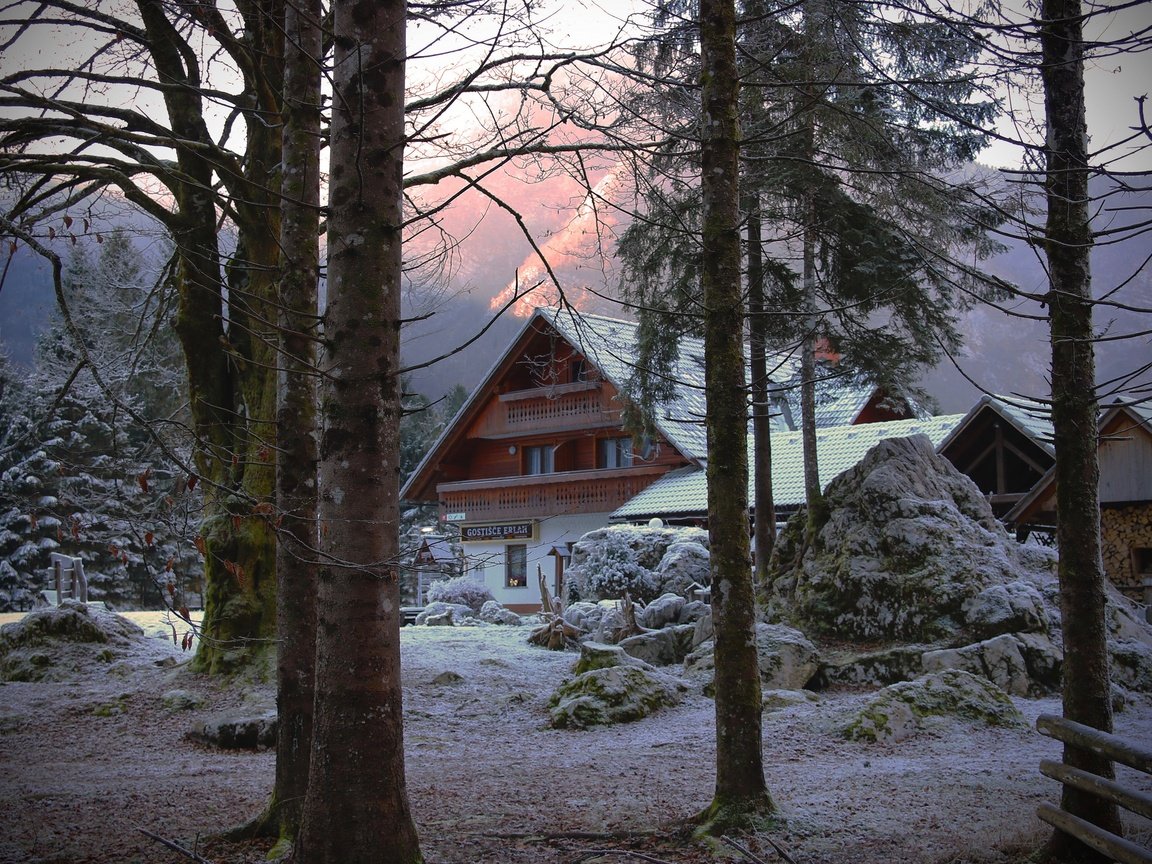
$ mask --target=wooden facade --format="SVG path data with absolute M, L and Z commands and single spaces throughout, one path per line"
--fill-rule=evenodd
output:
M 1099 448 L 1102 558 L 1108 578 L 1123 593 L 1136 602 L 1152 603 L 1152 419 L 1145 410 L 1121 402 L 1104 408 L 1100 421 Z M 1016 527 L 1019 535 L 1031 530 L 1050 530 L 1056 523 L 1056 493 L 1054 471 L 1050 470 L 1005 516 L 1005 521 Z
M 623 401 L 618 388 L 589 357 L 556 329 L 544 315 L 536 314 L 478 388 L 401 491 L 404 499 L 438 503 L 442 521 L 461 527 L 468 564 L 508 608 L 532 612 L 539 606 L 536 573 L 558 584 L 567 547 L 588 530 L 608 524 L 608 515 L 670 470 L 693 462 L 663 434 L 650 441 L 634 441 L 623 429 Z M 511 536 L 504 530 L 514 524 L 528 526 L 524 536 Z

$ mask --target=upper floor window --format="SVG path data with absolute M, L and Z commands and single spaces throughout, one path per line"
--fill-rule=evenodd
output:
M 620 437 L 616 438 L 600 439 L 598 443 L 598 467 L 608 469 L 630 467 L 633 463 L 632 437 Z
M 554 458 L 554 448 L 550 445 L 536 445 L 523 447 L 523 474 L 530 475 L 554 473 L 555 469 Z

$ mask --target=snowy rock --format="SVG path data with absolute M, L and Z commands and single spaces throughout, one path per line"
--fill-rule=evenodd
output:
M 126 644 L 145 635 L 143 629 L 127 619 L 106 610 L 102 604 L 85 604 L 71 599 L 63 601 L 58 607 L 48 607 L 34 610 L 18 621 L 0 628 L 0 649 L 47 643 L 55 641 L 91 643 L 113 643 Z
M 909 737 L 924 725 L 925 719 L 933 717 L 956 717 L 991 725 L 1026 727 L 1027 723 L 1006 694 L 985 678 L 957 670 L 928 674 L 910 682 L 901 682 L 885 688 L 872 695 L 840 731 L 846 738 L 879 742 L 896 742 Z
M 809 704 L 819 701 L 818 695 L 808 690 L 771 689 L 763 691 L 762 704 L 764 712 L 772 712 L 799 705 Z
M 1059 687 L 1062 662 L 1062 651 L 1046 634 L 1036 633 L 1005 634 L 964 647 L 929 651 L 923 654 L 923 667 L 926 672 L 937 672 L 949 669 L 956 669 L 982 676 L 1010 694 L 1019 696 L 1040 695 L 1052 692 Z
M 1027 667 L 1018 643 L 1012 636 L 1005 634 L 983 642 L 956 649 L 947 649 L 926 652 L 923 656 L 923 665 L 926 673 L 936 673 L 948 670 L 959 670 L 984 677 L 1009 694 L 1020 696 L 1028 696 L 1031 689 Z
M 604 725 L 631 721 L 645 717 L 662 707 L 678 704 L 685 689 L 684 685 L 670 677 L 635 666 L 624 665 L 590 670 L 564 683 L 556 690 L 549 703 L 551 723 L 556 728 L 584 728 L 594 725 Z
M 274 710 L 253 716 L 226 716 L 213 718 L 195 723 L 187 735 L 192 740 L 229 750 L 254 749 L 266 749 L 275 746 L 277 731 L 277 715 Z
M 478 614 L 479 620 L 488 623 L 509 626 L 520 626 L 523 622 L 521 616 L 507 609 L 497 601 L 489 600 L 483 604 Z
M 804 688 L 813 678 L 819 667 L 819 657 L 817 649 L 800 631 L 781 625 L 757 624 L 756 629 L 756 647 L 762 685 L 766 690 L 776 689 L 797 690 Z M 684 675 L 695 680 L 702 680 L 705 694 L 713 693 L 714 663 L 714 642 L 708 641 L 699 645 L 684 659 Z
M 676 623 L 680 623 L 680 615 L 687 603 L 686 599 L 678 594 L 666 593 L 650 602 L 639 617 L 639 623 L 648 628 L 657 629 Z
M 619 645 L 625 652 L 654 666 L 663 666 L 682 663 L 692 649 L 692 639 L 696 629 L 694 625 L 675 625 L 632 636 L 621 641 Z
M 435 676 L 431 681 L 432 684 L 439 686 L 452 685 L 457 684 L 463 681 L 464 677 L 458 673 L 450 670 L 447 670 Z
M 706 617 L 710 617 L 711 613 L 711 609 L 708 603 L 698 600 L 693 600 L 686 603 L 680 612 L 679 623 L 684 624 L 694 624 Z
M 466 619 L 473 617 L 473 610 L 469 606 L 462 604 L 453 604 L 437 601 L 428 604 L 415 620 L 415 625 L 440 626 L 448 626 L 461 623 Z
M 1030 586 L 1053 579 L 1053 557 L 1017 544 L 1002 528 L 976 485 L 935 452 L 926 436 L 881 441 L 853 468 L 836 477 L 825 490 L 829 516 L 803 555 L 799 568 L 777 576 L 769 596 L 770 614 L 840 639 L 930 642 L 955 639 L 966 630 L 977 636 L 1019 627 L 1042 629 L 1046 618 Z M 781 537 L 779 560 L 793 560 L 802 540 L 802 526 L 794 524 Z
M 712 618 L 711 608 L 707 607 L 702 615 L 696 622 L 692 645 L 693 649 L 699 648 L 703 644 L 710 641 L 714 638 L 714 630 Z
M 883 686 L 917 677 L 924 671 L 921 658 L 926 646 L 914 645 L 897 645 L 877 650 L 862 652 L 841 651 L 825 656 L 817 673 L 815 684 L 820 689 L 830 686 L 858 686 L 862 685 Z
M 1048 615 L 1043 598 L 1035 586 L 1024 581 L 1014 581 L 1009 583 L 992 585 L 962 603 L 961 611 L 964 622 L 978 637 L 987 638 L 1005 633 L 1018 632 L 1047 631 L 1049 627 Z
M 570 604 L 564 609 L 562 617 L 570 625 L 586 632 L 591 631 L 602 617 L 604 609 L 595 602 L 585 601 L 578 601 Z
M 86 604 L 66 599 L 59 607 L 51 606 L 35 609 L 20 620 L 0 627 L 0 681 L 40 681 L 65 680 L 76 673 L 129 658 L 149 641 L 143 630 L 132 622 L 105 609 L 102 604 Z
M 800 689 L 806 686 L 817 670 L 819 658 L 817 650 L 804 634 L 790 627 L 779 625 L 757 624 L 756 629 L 757 653 L 762 682 L 766 689 Z
M 635 666 L 651 671 L 655 671 L 653 667 L 642 660 L 627 653 L 621 646 L 589 641 L 585 641 L 580 644 L 580 656 L 573 670 L 574 674 L 579 675 L 589 671 L 617 666 Z
M 685 540 L 672 543 L 654 569 L 653 577 L 657 587 L 662 592 L 684 595 L 696 585 L 708 585 L 710 578 L 710 553 L 701 541 Z

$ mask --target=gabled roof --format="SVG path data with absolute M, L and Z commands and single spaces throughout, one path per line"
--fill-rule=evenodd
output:
M 834 477 L 857 464 L 869 449 L 883 439 L 926 434 L 936 447 L 965 415 L 955 414 L 928 418 L 823 428 L 816 431 L 821 485 L 825 486 Z M 697 468 L 685 468 L 665 475 L 614 512 L 611 517 L 615 521 L 641 520 L 655 516 L 671 518 L 688 518 L 705 515 L 707 508 L 706 472 Z M 802 436 L 799 431 L 774 432 L 771 437 L 774 506 L 784 510 L 792 509 L 804 503 Z M 755 477 L 750 453 L 749 497 L 751 502 Z
M 582 354 L 618 391 L 623 392 L 635 363 L 638 325 L 634 322 L 562 308 L 541 307 L 536 309 L 506 350 L 489 369 L 480 385 L 476 387 L 412 474 L 401 492 L 402 498 L 426 489 L 429 470 L 462 435 L 464 427 L 483 407 L 494 386 L 518 358 L 531 336 L 545 328 L 552 328 Z M 704 347 L 702 339 L 686 336 L 680 340 L 677 360 L 667 373 L 676 383 L 675 393 L 653 420 L 657 430 L 688 460 L 701 465 L 707 462 L 705 410 Z M 828 376 L 817 384 L 817 427 L 854 422 L 876 393 L 876 387 L 860 384 L 847 377 Z M 773 430 L 785 432 L 799 424 L 799 361 L 792 355 L 779 355 L 770 362 L 770 376 L 776 384 L 772 422 Z
M 1010 525 L 1025 523 L 1038 515 L 1054 491 L 1056 479 L 1056 467 L 1054 464 L 1025 496 L 1023 496 L 1003 518 L 1004 522 Z M 1098 428 L 1102 430 L 1108 427 L 1120 416 L 1128 418 L 1135 426 L 1143 428 L 1148 434 L 1152 436 L 1152 406 L 1145 402 L 1131 402 L 1118 398 L 1112 403 L 1101 407 L 1101 411 Z
M 996 413 L 1050 456 L 1055 457 L 1050 408 L 1048 404 L 1022 397 L 1011 396 L 984 395 L 967 413 L 946 438 L 937 447 L 938 451 L 944 451 L 973 425 L 981 414 L 989 410 Z

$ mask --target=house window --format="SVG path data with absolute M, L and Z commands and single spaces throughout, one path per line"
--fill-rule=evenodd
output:
M 505 587 L 527 587 L 527 546 L 523 544 L 511 544 L 506 546 L 506 574 Z
M 619 438 L 600 439 L 598 443 L 598 468 L 609 469 L 630 467 L 633 463 L 632 437 L 621 437 Z
M 554 461 L 554 448 L 550 445 L 541 445 L 537 446 L 527 446 L 523 448 L 523 474 L 528 475 L 548 474 L 555 472 Z
M 583 358 L 575 357 L 570 361 L 570 383 L 576 383 L 587 380 L 588 370 L 585 362 Z

